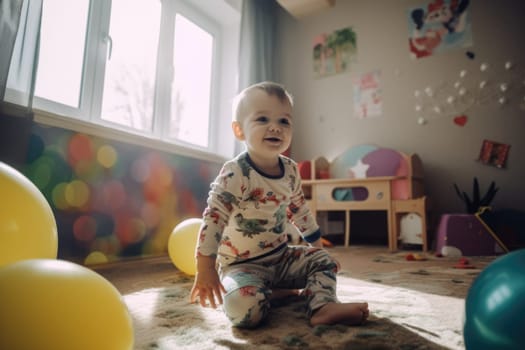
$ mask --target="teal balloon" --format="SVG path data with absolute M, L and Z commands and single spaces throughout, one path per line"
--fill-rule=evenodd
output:
M 465 345 L 467 350 L 512 350 L 525 349 L 525 248 L 507 254 L 500 257 L 486 267 L 474 281 L 467 295 L 465 308 L 464 337 Z

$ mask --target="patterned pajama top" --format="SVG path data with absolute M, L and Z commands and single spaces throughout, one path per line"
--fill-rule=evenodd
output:
M 293 223 L 307 242 L 314 242 L 321 237 L 319 228 L 306 203 L 301 186 L 301 180 L 295 161 L 280 155 L 281 176 L 270 176 L 257 169 L 246 151 L 224 164 L 218 176 L 212 184 L 203 218 L 204 223 L 200 229 L 196 255 L 214 256 L 221 265 L 250 261 L 258 257 L 268 256 L 286 246 L 290 231 L 289 222 Z

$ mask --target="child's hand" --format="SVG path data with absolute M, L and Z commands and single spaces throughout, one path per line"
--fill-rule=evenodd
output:
M 195 281 L 190 293 L 190 302 L 193 303 L 198 300 L 201 306 L 206 307 L 206 300 L 208 300 L 212 308 L 216 308 L 218 304 L 223 304 L 222 294 L 227 292 L 221 283 L 216 269 L 213 263 L 208 266 L 198 266 L 197 273 L 195 277 Z

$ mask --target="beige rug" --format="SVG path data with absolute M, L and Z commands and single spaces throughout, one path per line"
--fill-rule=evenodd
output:
M 368 301 L 372 316 L 366 324 L 360 327 L 334 326 L 311 327 L 304 313 L 302 299 L 288 300 L 275 305 L 266 324 L 255 330 L 241 330 L 232 328 L 221 310 L 206 309 L 188 303 L 188 296 L 193 280 L 175 271 L 172 276 L 158 282 L 159 288 L 141 290 L 124 296 L 134 321 L 136 349 L 354 349 L 398 349 L 405 350 L 428 349 L 463 349 L 462 326 L 464 299 L 453 296 L 455 286 L 460 286 L 464 292 L 480 270 L 473 270 L 431 267 L 422 269 L 416 265 L 406 264 L 407 267 L 394 272 L 372 273 L 364 279 L 352 279 L 349 272 L 341 271 L 338 278 L 338 294 L 341 301 Z M 388 263 L 393 255 L 386 255 L 385 259 L 378 257 L 377 263 Z

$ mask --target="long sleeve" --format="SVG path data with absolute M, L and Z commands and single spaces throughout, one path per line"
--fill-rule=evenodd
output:
M 320 238 L 320 231 L 315 217 L 313 216 L 307 203 L 302 189 L 301 180 L 296 164 L 292 161 L 290 161 L 292 168 L 294 171 L 295 175 L 291 186 L 292 190 L 291 202 L 288 209 L 290 220 L 299 230 L 304 239 L 308 242 L 313 242 Z
M 242 200 L 243 178 L 239 172 L 240 168 L 236 167 L 232 162 L 228 162 L 222 168 L 218 176 L 211 185 L 206 208 L 203 215 L 203 219 L 204 223 L 200 230 L 197 248 L 197 253 L 201 255 L 210 256 L 216 256 L 223 234 L 225 228 L 228 224 L 233 210 L 239 208 L 240 201 Z
M 203 218 L 204 222 L 200 231 L 196 255 L 217 257 L 219 264 L 228 264 L 251 260 L 271 253 L 287 244 L 290 227 L 289 222 L 293 221 L 307 241 L 312 242 L 318 239 L 320 235 L 316 222 L 308 208 L 303 195 L 296 165 L 291 159 L 282 156 L 279 161 L 283 173 L 278 176 L 267 175 L 256 167 L 245 152 L 224 165 L 219 175 L 212 184 Z

